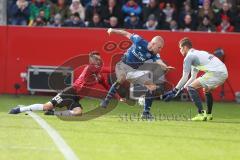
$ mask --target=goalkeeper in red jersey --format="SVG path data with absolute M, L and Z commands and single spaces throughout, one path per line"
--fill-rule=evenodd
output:
M 48 102 L 44 104 L 34 104 L 26 106 L 22 105 L 18 105 L 18 106 L 10 110 L 9 114 L 16 114 L 28 111 L 40 111 L 38 110 L 47 111 L 46 114 L 50 114 L 66 116 L 81 116 L 83 111 L 83 108 L 79 101 L 82 98 L 87 94 L 88 88 L 93 86 L 97 84 L 101 84 L 108 91 L 110 87 L 105 79 L 102 74 L 103 72 L 107 72 L 109 73 L 111 71 L 104 70 L 102 66 L 103 62 L 99 52 L 95 51 L 89 54 L 89 64 L 85 67 L 80 75 L 73 85 L 64 89 L 63 91 L 59 93 L 53 98 Z M 54 111 L 52 110 L 56 107 L 64 107 L 62 106 L 67 106 L 67 110 L 63 111 Z M 91 94 L 89 95 L 87 96 L 91 96 Z

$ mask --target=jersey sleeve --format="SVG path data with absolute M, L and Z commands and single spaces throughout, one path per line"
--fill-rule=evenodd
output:
M 87 77 L 87 76 L 91 70 L 91 68 L 88 64 L 87 67 L 86 65 L 82 72 L 80 76 L 84 79 L 88 78 Z
M 184 59 L 183 68 L 183 72 L 190 73 L 191 71 L 191 67 L 194 60 L 194 56 L 193 55 L 189 55 Z
M 131 35 L 130 39 L 134 44 L 136 44 L 142 40 L 143 38 L 136 34 L 132 34 L 132 37 Z
M 153 62 L 155 62 L 160 59 L 160 55 L 158 54 L 154 55 L 152 58 Z
M 191 71 L 193 71 L 194 74 L 196 70 L 194 69 L 192 70 L 192 66 L 193 63 L 195 62 L 196 58 L 194 55 L 187 55 L 184 60 L 183 66 L 183 70 L 182 77 L 178 83 L 176 87 L 178 89 L 180 89 L 187 83 L 189 75 L 191 72 Z

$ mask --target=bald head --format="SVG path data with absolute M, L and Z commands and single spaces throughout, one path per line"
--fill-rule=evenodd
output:
M 157 36 L 153 37 L 153 38 L 149 44 L 149 50 L 153 52 L 155 54 L 159 53 L 162 48 L 163 48 L 164 44 L 164 39 L 160 36 Z
M 164 45 L 164 39 L 160 36 L 155 36 L 154 38 L 153 36 L 152 42 L 156 43 L 160 43 L 160 44 Z

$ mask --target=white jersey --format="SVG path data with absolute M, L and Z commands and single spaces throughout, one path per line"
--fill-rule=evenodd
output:
M 184 72 L 189 73 L 191 72 L 191 67 L 193 67 L 200 71 L 209 72 L 223 72 L 227 74 L 227 69 L 224 63 L 216 57 L 214 55 L 207 53 L 209 52 L 197 50 L 192 48 L 192 49 L 189 50 L 184 60 L 183 68 Z

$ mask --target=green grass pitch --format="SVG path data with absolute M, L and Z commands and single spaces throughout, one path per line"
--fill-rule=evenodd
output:
M 184 120 L 181 115 L 188 116 L 192 116 L 196 113 L 196 109 L 191 102 L 173 102 L 167 103 L 155 101 L 152 108 L 152 113 L 164 116 L 160 118 L 152 121 L 143 121 L 138 119 L 136 115 L 143 110 L 138 106 L 131 106 L 121 103 L 111 112 L 98 118 L 87 121 L 65 121 L 61 120 L 55 116 L 46 116 L 41 112 L 37 112 L 46 122 L 56 129 L 81 160 L 151 160 L 240 160 L 240 108 L 239 104 L 233 103 L 215 103 L 213 108 L 214 120 L 210 122 L 192 122 Z M 29 116 L 24 114 L 14 115 L 7 114 L 10 108 L 18 104 L 22 104 L 43 103 L 49 100 L 50 97 L 35 96 L 21 96 L 17 98 L 13 96 L 3 95 L 0 98 L 0 159 L 3 160 L 56 160 L 65 159 L 51 139 L 45 131 Z M 96 100 L 85 99 L 81 102 L 85 110 L 90 110 L 90 106 L 95 105 L 99 102 Z M 180 115 L 179 120 L 172 117 Z

